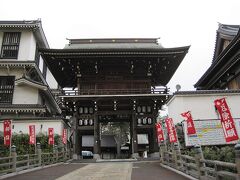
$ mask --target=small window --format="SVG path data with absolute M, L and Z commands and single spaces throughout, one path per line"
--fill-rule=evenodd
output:
M 12 59 L 17 59 L 18 55 L 19 45 L 20 41 L 20 37 L 21 33 L 19 32 L 5 32 L 3 38 L 1 53 L 1 58 Z
M 13 95 L 14 87 L 14 83 L 15 77 L 13 76 L 0 76 L 0 103 L 5 104 L 12 104 Z

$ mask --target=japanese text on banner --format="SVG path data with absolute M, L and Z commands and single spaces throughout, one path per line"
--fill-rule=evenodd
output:
M 29 125 L 29 144 L 35 144 L 36 142 L 35 126 L 36 125 Z
M 50 145 L 54 145 L 54 129 L 52 128 L 48 128 L 48 134 L 49 138 L 48 143 Z
M 67 142 L 67 129 L 63 129 L 62 140 L 63 144 L 66 144 Z
M 225 98 L 220 98 L 222 99 L 216 99 L 214 102 L 216 109 L 217 109 L 221 119 L 221 122 L 224 133 L 225 138 L 226 142 L 230 142 L 236 140 L 238 140 L 238 136 L 234 122 L 230 111 Z
M 161 123 L 160 122 L 156 124 L 157 138 L 159 143 L 162 141 L 164 141 L 164 135 Z
M 166 124 L 169 137 L 170 144 L 171 143 L 177 142 L 177 136 L 176 131 L 172 118 L 168 118 L 165 120 Z
M 3 124 L 4 130 L 4 145 L 7 146 L 11 146 L 11 138 L 12 134 L 11 125 L 11 120 L 4 120 Z
M 187 135 L 189 135 L 196 134 L 196 130 L 194 124 L 191 113 L 190 112 L 190 111 L 182 113 L 181 114 L 182 116 L 186 118 L 187 130 Z

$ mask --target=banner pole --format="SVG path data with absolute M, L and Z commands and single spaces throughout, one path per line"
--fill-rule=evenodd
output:
M 10 158 L 12 154 L 11 152 L 12 140 L 12 120 L 10 120 L 10 131 L 11 129 L 10 137 L 10 141 L 9 152 Z

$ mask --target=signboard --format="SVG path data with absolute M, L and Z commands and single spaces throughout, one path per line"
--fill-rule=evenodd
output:
M 11 129 L 11 120 L 5 120 L 3 121 L 4 135 L 4 145 L 7 146 L 11 146 L 11 134 L 12 136 Z
M 193 135 L 187 135 L 187 127 L 186 122 L 183 122 L 183 128 L 185 140 L 185 145 L 188 146 L 193 146 L 197 144 L 199 144 L 203 146 L 206 145 L 220 145 L 231 144 L 235 144 L 239 141 L 237 140 L 229 142 L 226 142 L 223 129 L 221 124 L 221 120 L 219 119 L 209 119 L 207 120 L 194 120 L 194 124 L 196 129 L 197 134 Z M 235 122 L 235 124 L 237 131 L 237 133 L 240 134 L 240 119 L 238 118 L 232 120 L 236 121 Z
M 36 142 L 35 126 L 36 125 L 29 125 L 29 144 L 35 144 Z

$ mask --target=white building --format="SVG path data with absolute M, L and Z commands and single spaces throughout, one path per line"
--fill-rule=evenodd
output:
M 49 127 L 54 128 L 55 133 L 62 135 L 62 130 L 66 125 L 66 124 L 61 117 L 61 110 L 58 103 L 55 99 L 51 92 L 51 89 L 56 89 L 58 85 L 43 60 L 39 52 L 39 48 L 49 48 L 47 40 L 44 34 L 40 20 L 36 20 L 32 21 L 0 21 L 0 98 L 0 131 L 3 131 L 3 125 L 2 120 L 9 119 L 13 120 L 13 132 L 20 133 L 28 133 L 28 125 L 36 125 L 36 133 L 42 132 L 46 134 Z
M 174 94 L 167 103 L 169 116 L 172 118 L 175 124 L 178 123 L 184 122 L 184 128 L 185 140 L 186 146 L 192 146 L 196 144 L 207 145 L 220 145 L 224 144 L 237 143 L 237 141 L 226 143 L 219 115 L 216 109 L 215 110 L 214 100 L 218 99 L 225 98 L 236 126 L 237 132 L 240 137 L 240 113 L 239 109 L 240 99 L 240 90 L 200 90 L 198 91 L 183 91 L 175 92 Z M 190 111 L 194 122 L 197 133 L 198 135 L 188 136 L 186 132 L 186 127 L 184 119 L 180 114 L 189 111 Z

